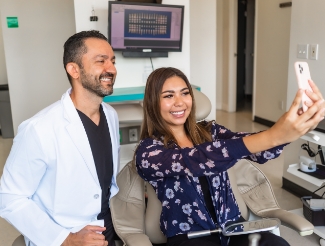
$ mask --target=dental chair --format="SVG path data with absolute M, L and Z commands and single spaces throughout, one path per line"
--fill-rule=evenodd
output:
M 245 217 L 243 216 L 246 220 L 255 219 L 259 217 L 262 218 L 279 218 L 282 224 L 298 232 L 300 236 L 312 235 L 314 226 L 304 218 L 300 216 L 282 209 L 280 207 L 276 199 L 270 182 L 262 171 L 250 161 L 246 160 L 239 160 L 228 172 L 233 190 L 237 190 L 235 196 L 237 201 L 244 202 L 244 204 L 240 204 L 240 212 L 245 212 Z M 246 215 L 247 209 L 251 216 Z
M 150 184 L 142 180 L 137 173 L 133 163 L 129 162 L 121 171 L 118 175 L 117 182 L 120 189 L 118 194 L 112 198 L 110 203 L 114 227 L 119 236 L 127 246 L 140 246 L 163 245 L 166 243 L 166 239 L 160 230 L 159 221 L 162 208 L 160 201 L 158 199 L 154 190 Z M 284 210 L 279 207 L 273 192 L 270 182 L 263 173 L 248 160 L 240 160 L 235 166 L 228 170 L 231 185 L 240 210 L 244 219 L 248 220 L 252 219 L 269 218 L 267 217 L 278 218 L 285 225 L 295 230 L 302 236 L 312 235 L 314 226 L 304 218 Z M 145 193 L 147 196 L 147 204 L 145 200 Z M 275 233 L 280 236 L 280 231 Z

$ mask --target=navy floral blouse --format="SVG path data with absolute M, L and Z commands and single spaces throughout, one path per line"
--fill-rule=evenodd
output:
M 195 231 L 224 227 L 226 223 L 233 221 L 237 221 L 241 215 L 231 187 L 227 171 L 230 168 L 240 159 L 246 158 L 261 164 L 279 156 L 284 146 L 280 146 L 255 154 L 251 154 L 246 147 L 243 141 L 243 137 L 252 134 L 241 132 L 232 132 L 224 127 L 212 121 L 211 135 L 212 133 L 212 142 L 207 142 L 197 145 L 192 148 L 181 148 L 176 144 L 171 148 L 164 147 L 162 139 L 158 140 L 150 138 L 145 139 L 140 142 L 136 152 L 136 165 L 138 173 L 141 177 L 152 185 L 158 197 L 162 204 L 162 211 L 160 221 L 160 226 L 163 233 L 168 237 Z M 209 184 L 209 188 L 215 211 L 217 218 L 212 218 L 205 204 L 203 195 L 199 181 L 199 176 L 206 176 Z

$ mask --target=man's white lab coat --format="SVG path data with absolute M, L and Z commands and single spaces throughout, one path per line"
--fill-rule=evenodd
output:
M 97 216 L 101 210 L 101 196 L 102 192 L 98 178 L 94 161 L 88 139 L 82 123 L 70 97 L 70 88 L 58 102 L 54 103 L 20 125 L 10 153 L 5 165 L 0 183 L 0 215 L 20 231 L 25 237 L 26 245 L 49 246 L 61 245 L 70 232 L 76 232 L 88 224 L 103 225 L 103 221 L 97 221 Z M 114 109 L 107 104 L 102 103 L 111 135 L 114 172 L 113 173 L 111 189 L 111 198 L 118 192 L 116 181 L 119 159 L 119 128 L 117 115 Z

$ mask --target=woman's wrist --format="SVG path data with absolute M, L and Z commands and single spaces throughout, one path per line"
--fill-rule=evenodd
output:
M 278 131 L 272 127 L 269 130 L 268 128 L 265 132 L 266 136 L 265 138 L 268 140 L 270 147 L 268 148 L 271 148 L 284 144 L 283 137 L 278 135 L 282 135 L 278 133 L 280 132 Z
M 271 128 L 262 132 L 247 136 L 243 138 L 244 143 L 247 149 L 252 153 L 257 153 L 280 145 L 283 144 L 276 135 L 278 135 L 273 131 L 275 130 Z

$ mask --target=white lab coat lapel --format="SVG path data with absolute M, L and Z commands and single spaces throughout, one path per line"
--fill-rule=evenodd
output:
M 118 126 L 114 126 L 115 122 L 114 123 L 115 118 L 113 117 L 112 113 L 108 111 L 106 107 L 103 105 L 102 104 L 104 113 L 105 114 L 109 129 L 112 145 L 113 166 L 113 179 L 116 177 L 117 173 L 119 160 L 118 159 L 118 152 L 119 154 L 118 146 L 116 143 L 118 139 L 114 131 L 117 127 Z
M 71 89 L 62 96 L 61 102 L 63 103 L 64 111 L 64 116 L 69 122 L 66 128 L 72 140 L 79 151 L 85 162 L 96 183 L 100 186 L 96 169 L 91 149 L 87 135 L 81 120 L 77 111 L 70 97 Z

